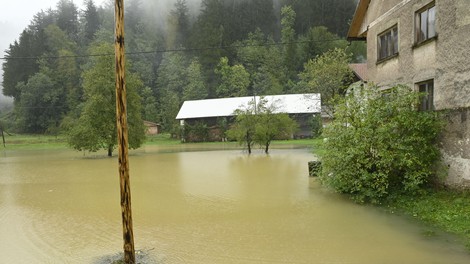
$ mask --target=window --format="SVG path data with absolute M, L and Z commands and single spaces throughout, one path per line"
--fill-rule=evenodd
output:
M 433 91 L 434 89 L 433 80 L 428 80 L 430 81 L 423 82 L 418 84 L 418 88 L 420 93 L 425 93 L 421 100 L 421 104 L 420 105 L 419 110 L 424 111 L 432 110 L 434 109 L 433 102 Z
M 378 61 L 391 57 L 397 54 L 398 54 L 398 29 L 397 25 L 393 26 L 393 27 L 378 35 L 378 45 L 377 43 L 378 51 Z
M 420 43 L 427 40 L 436 37 L 435 21 L 436 23 L 436 8 L 434 2 L 432 4 L 417 12 L 415 18 L 415 25 L 416 43 Z

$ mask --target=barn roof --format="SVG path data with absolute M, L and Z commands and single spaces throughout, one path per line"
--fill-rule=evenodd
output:
M 186 119 L 199 118 L 216 117 L 233 116 L 236 109 L 245 108 L 255 97 L 258 104 L 260 100 L 260 96 L 238 97 L 215 99 L 197 100 L 184 102 L 176 118 L 177 120 Z M 299 114 L 302 113 L 321 113 L 321 105 L 320 94 L 291 94 L 287 95 L 262 96 L 267 101 L 267 105 L 275 104 L 277 113 Z

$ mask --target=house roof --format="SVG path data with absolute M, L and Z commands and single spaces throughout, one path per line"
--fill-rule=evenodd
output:
M 363 33 L 365 32 L 360 32 L 367 10 L 371 1 L 372 0 L 360 0 L 356 8 L 356 10 L 351 22 L 351 24 L 347 35 L 347 39 L 350 40 L 365 40 L 366 36 Z
M 188 101 L 184 102 L 176 118 L 179 120 L 184 119 L 231 116 L 234 115 L 235 110 L 242 108 L 247 108 L 250 102 L 252 102 L 255 97 L 258 104 L 260 100 L 260 96 L 240 97 L 200 100 Z M 267 105 L 275 104 L 276 108 L 274 112 L 279 113 L 299 114 L 300 113 L 321 113 L 321 103 L 320 94 L 291 94 L 287 95 L 262 96 L 267 101 Z
M 351 69 L 357 78 L 358 78 L 363 81 L 367 81 L 367 64 L 365 63 L 357 63 L 353 64 L 349 64 L 350 69 Z

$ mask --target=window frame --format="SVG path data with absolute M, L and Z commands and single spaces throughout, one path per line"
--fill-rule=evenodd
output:
M 435 110 L 434 103 L 434 79 L 430 79 L 425 81 L 424 81 L 417 83 L 416 82 L 417 90 L 420 93 L 427 93 L 421 98 L 419 106 L 419 111 L 431 111 Z
M 437 38 L 436 23 L 436 8 L 435 1 L 433 1 L 415 12 L 415 35 L 414 39 L 415 41 L 415 45 L 418 45 L 433 39 Z M 426 21 L 423 21 L 424 14 Z M 424 31 L 423 27 L 426 27 Z M 430 21 L 430 16 L 432 18 Z M 432 14 L 432 16 L 429 15 Z
M 399 39 L 398 24 L 395 24 L 377 35 L 377 63 L 379 63 L 394 57 L 398 56 L 399 52 Z

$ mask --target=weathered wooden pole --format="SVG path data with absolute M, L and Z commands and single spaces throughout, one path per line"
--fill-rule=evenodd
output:
M 125 60 L 124 37 L 124 0 L 115 0 L 115 60 L 116 82 L 116 112 L 118 144 L 120 184 L 122 221 L 123 227 L 124 255 L 124 264 L 135 264 L 135 255 L 132 220 L 131 199 L 130 181 L 129 176 L 128 143 L 127 107 L 125 76 Z

